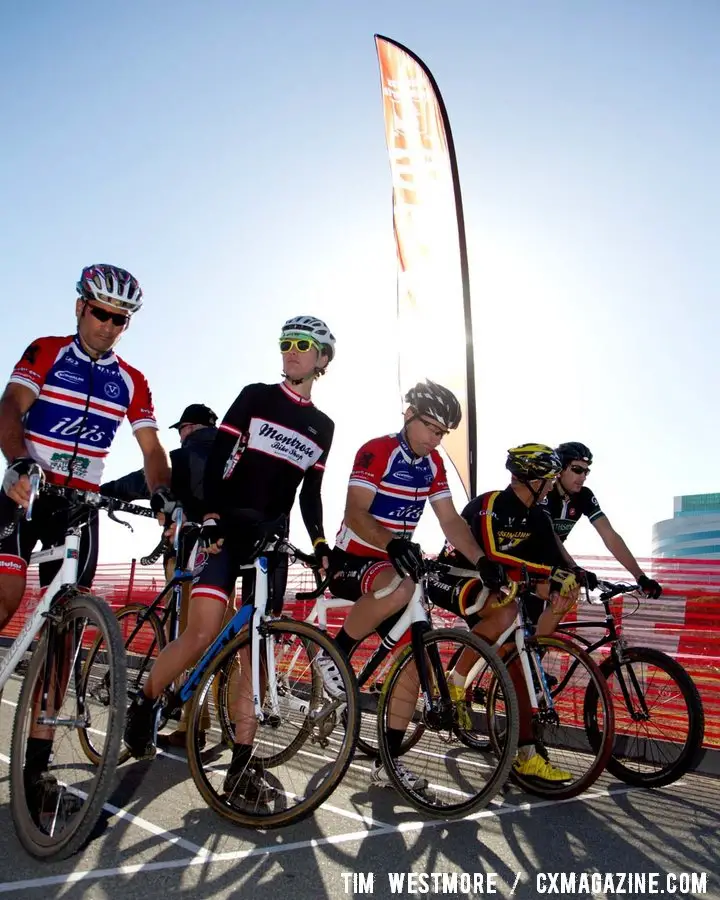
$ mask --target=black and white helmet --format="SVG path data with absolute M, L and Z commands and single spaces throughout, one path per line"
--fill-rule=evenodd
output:
M 593 463 L 593 455 L 589 448 L 585 445 L 579 442 L 567 442 L 561 444 L 556 448 L 556 452 L 565 468 L 573 462 L 577 460 L 583 461 L 590 465 Z
M 84 268 L 75 289 L 83 300 L 103 302 L 115 308 L 132 314 L 139 310 L 142 305 L 143 294 L 137 279 L 127 271 L 119 267 L 107 264 L 95 264 Z
M 461 421 L 462 415 L 460 403 L 454 394 L 448 389 L 426 378 L 425 382 L 420 382 L 410 389 L 405 396 L 405 401 L 416 410 L 419 415 L 425 415 L 433 419 L 449 430 L 457 429 Z
M 281 338 L 294 337 L 309 337 L 321 346 L 324 354 L 328 356 L 328 362 L 333 360 L 335 353 L 335 338 L 326 323 L 314 316 L 297 316 L 286 321 L 281 330 Z

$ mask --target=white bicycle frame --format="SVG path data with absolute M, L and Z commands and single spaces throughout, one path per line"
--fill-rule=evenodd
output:
M 62 560 L 61 568 L 45 590 L 33 614 L 28 618 L 5 658 L 0 663 L 0 692 L 37 634 L 41 631 L 53 601 L 62 588 L 74 585 L 77 580 L 78 560 L 81 529 L 72 527 L 66 534 L 64 544 L 31 554 L 30 564 Z

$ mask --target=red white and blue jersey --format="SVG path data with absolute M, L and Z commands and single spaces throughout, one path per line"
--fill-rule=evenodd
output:
M 145 377 L 111 351 L 95 361 L 84 352 L 77 335 L 62 337 L 45 337 L 35 340 L 26 350 L 12 372 L 10 382 L 29 388 L 36 397 L 24 418 L 25 440 L 30 456 L 41 465 L 49 482 L 84 489 L 95 489 L 100 485 L 105 460 L 118 427 L 127 414 L 134 432 L 143 428 L 157 428 L 150 391 Z
M 410 448 L 402 433 L 375 438 L 363 445 L 356 455 L 349 482 L 349 487 L 360 487 L 373 491 L 374 496 L 368 511 L 378 522 L 398 537 L 410 538 L 421 516 L 427 499 L 433 502 L 446 497 L 451 498 L 444 464 L 439 453 L 435 449 L 426 457 L 417 457 Z M 336 539 L 336 546 L 349 553 L 364 556 L 387 558 L 386 552 L 364 541 L 343 521 Z

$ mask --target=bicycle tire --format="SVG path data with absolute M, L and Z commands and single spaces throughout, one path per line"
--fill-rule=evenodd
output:
M 524 777 L 512 768 L 511 779 L 526 792 L 545 798 L 560 799 L 569 799 L 582 793 L 594 783 L 604 770 L 611 755 L 614 737 L 614 719 L 612 699 L 601 671 L 590 655 L 570 639 L 556 634 L 552 636 L 540 636 L 533 639 L 543 651 L 543 658 L 553 648 L 574 657 L 576 662 L 551 691 L 553 701 L 561 698 L 570 678 L 580 665 L 587 672 L 588 682 L 582 686 L 584 691 L 582 709 L 583 713 L 582 728 L 587 735 L 594 758 L 591 764 L 584 774 L 569 783 L 563 782 L 545 782 Z M 518 660 L 518 652 L 515 647 L 505 659 L 508 667 Z M 494 699 L 491 694 L 488 698 L 489 719 L 493 720 Z M 490 730 L 491 738 L 498 747 L 497 730 L 491 725 Z M 578 724 L 573 722 L 567 729 L 579 733 Z
M 377 711 L 380 695 L 382 691 L 382 684 L 371 678 L 365 686 L 359 688 L 359 708 L 360 728 L 357 745 L 358 749 L 366 756 L 372 759 L 380 759 L 380 753 L 377 742 L 377 738 L 370 740 L 363 736 L 363 723 L 368 724 L 368 731 L 377 735 Z M 401 755 L 405 754 L 416 745 L 421 738 L 424 731 L 424 725 L 420 722 L 415 722 L 415 728 L 403 741 L 401 747 Z M 386 677 L 393 666 L 392 654 L 383 661 Z M 352 650 L 349 660 L 354 669 L 353 658 L 364 643 L 360 642 Z M 369 637 L 374 636 L 374 631 Z
M 345 733 L 336 761 L 329 772 L 307 797 L 291 808 L 265 813 L 240 809 L 223 800 L 213 787 L 204 769 L 199 737 L 202 705 L 216 675 L 251 639 L 246 630 L 232 640 L 210 663 L 202 677 L 193 698 L 188 718 L 188 732 L 187 749 L 190 772 L 198 790 L 208 806 L 224 818 L 239 826 L 257 828 L 277 828 L 296 823 L 312 814 L 333 792 L 349 767 L 356 746 L 359 727 L 357 700 L 357 684 L 354 674 L 332 639 L 321 630 L 307 623 L 283 618 L 263 623 L 267 638 L 277 638 L 282 635 L 298 637 L 305 644 L 314 643 L 331 657 L 343 677 L 347 692 L 347 715 Z M 302 746 L 311 736 L 311 729 L 306 729 L 302 742 L 295 750 L 294 755 L 302 751 Z M 314 665 L 311 684 L 315 684 Z M 309 658 L 315 659 L 316 651 Z
M 628 710 L 623 696 L 618 696 L 615 705 L 616 735 L 612 754 L 607 764 L 608 772 L 628 784 L 640 787 L 661 787 L 671 784 L 688 772 L 702 746 L 704 735 L 704 711 L 700 695 L 691 677 L 680 663 L 661 651 L 647 647 L 629 647 L 625 649 L 625 657 L 632 663 L 650 664 L 661 670 L 675 684 L 687 710 L 688 722 L 687 737 L 676 759 L 654 771 L 643 771 L 633 768 L 622 761 L 626 756 L 620 754 L 621 737 L 617 730 L 619 722 L 627 723 Z M 604 661 L 600 668 L 608 684 L 612 687 L 612 678 L 618 679 L 619 662 L 611 656 Z M 648 765 L 653 761 L 644 753 L 642 763 Z M 665 699 L 662 709 L 666 712 L 668 705 Z M 625 679 L 626 688 L 630 679 Z
M 61 616 L 57 628 L 58 632 L 73 619 L 85 619 L 99 630 L 109 652 L 111 677 L 108 689 L 111 700 L 108 710 L 107 735 L 105 751 L 96 767 L 90 790 L 86 792 L 86 800 L 81 809 L 69 820 L 70 824 L 57 840 L 42 831 L 36 824 L 28 808 L 23 777 L 25 738 L 28 718 L 31 714 L 36 684 L 46 660 L 48 629 L 44 629 L 39 643 L 32 657 L 21 690 L 16 711 L 11 746 L 10 789 L 11 811 L 17 834 L 24 848 L 34 857 L 45 860 L 69 858 L 84 846 L 94 829 L 103 807 L 111 791 L 117 766 L 125 719 L 126 676 L 123 645 L 116 619 L 105 601 L 93 595 L 78 592 L 68 597 L 54 608 Z M 87 683 L 80 677 L 81 688 Z
M 466 630 L 445 628 L 427 631 L 423 636 L 423 645 L 427 647 L 444 642 L 455 641 L 484 659 L 484 667 L 492 671 L 496 682 L 496 690 L 502 689 L 507 702 L 507 719 L 509 723 L 504 744 L 497 753 L 488 755 L 485 759 L 493 759 L 492 763 L 478 763 L 479 754 L 471 750 L 472 765 L 481 768 L 493 768 L 493 772 L 482 788 L 465 799 L 466 791 L 451 789 L 445 793 L 463 795 L 463 800 L 438 805 L 436 796 L 425 789 L 410 789 L 395 768 L 400 757 L 393 757 L 388 746 L 387 721 L 390 714 L 390 700 L 395 686 L 399 681 L 406 666 L 415 665 L 412 643 L 403 649 L 384 684 L 378 711 L 378 735 L 381 760 L 396 790 L 413 807 L 434 817 L 445 818 L 461 817 L 485 808 L 506 782 L 516 753 L 519 722 L 519 712 L 514 688 L 506 667 L 493 647 Z M 423 737 L 428 741 L 431 735 L 447 731 L 448 738 L 441 738 L 444 744 L 457 737 L 458 709 L 453 702 L 453 722 L 447 729 L 444 723 L 438 727 L 425 716 Z M 438 757 L 439 753 L 427 752 L 427 758 Z M 450 754 L 446 754 L 446 767 L 450 766 Z M 445 671 L 450 667 L 440 659 Z M 425 752 L 414 747 L 416 754 Z M 457 767 L 457 758 L 452 761 Z M 449 654 L 448 660 L 455 654 Z
M 128 677 L 126 691 L 126 708 L 143 682 L 143 677 L 156 657 L 164 648 L 167 642 L 161 622 L 156 613 L 152 612 L 147 617 L 143 627 L 148 626 L 152 631 L 156 649 L 154 655 L 142 657 L 136 676 L 132 681 Z M 131 603 L 116 611 L 115 616 L 125 648 L 126 671 L 129 675 L 133 668 L 129 645 L 135 626 L 131 624 L 126 632 L 123 620 L 147 614 L 149 608 L 143 603 Z M 93 741 L 92 732 L 87 729 L 79 729 L 79 737 L 81 745 L 89 760 L 95 764 L 99 761 L 100 755 Z M 83 679 L 89 678 L 98 648 L 97 642 L 86 656 L 83 668 Z M 130 759 L 130 753 L 122 743 L 118 760 L 118 766 Z M 159 731 L 167 721 L 161 714 L 158 725 Z

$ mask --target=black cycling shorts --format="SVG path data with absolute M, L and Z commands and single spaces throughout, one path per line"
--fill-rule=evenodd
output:
M 9 533 L 0 540 L 0 574 L 17 576 L 25 578 L 30 557 L 38 541 L 44 550 L 64 542 L 69 525 L 69 502 L 65 498 L 41 493 L 34 503 L 32 519 L 29 523 L 21 512 L 18 516 L 18 505 L 0 489 L 0 533 L 9 528 Z M 82 525 L 78 563 L 78 585 L 90 589 L 96 571 L 98 552 L 98 511 L 84 506 L 74 511 L 72 525 Z M 39 564 L 40 586 L 47 586 L 61 567 L 62 560 Z
M 193 570 L 193 587 L 191 598 L 200 597 L 210 597 L 226 604 L 239 576 L 242 580 L 242 606 L 254 601 L 255 570 L 243 570 L 239 568 L 247 562 L 247 554 L 233 549 L 232 543 L 225 542 L 217 555 L 210 555 L 203 549 L 198 549 Z M 288 573 L 288 555 L 271 552 L 265 555 L 268 561 L 268 611 L 274 615 L 280 615 L 283 607 Z
M 350 554 L 338 548 L 334 548 L 331 557 L 331 569 L 333 573 L 330 581 L 329 588 L 334 597 L 355 602 L 362 596 L 372 590 L 374 579 L 382 572 L 390 570 L 395 571 L 392 563 L 387 558 L 367 557 Z

